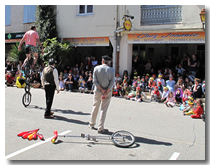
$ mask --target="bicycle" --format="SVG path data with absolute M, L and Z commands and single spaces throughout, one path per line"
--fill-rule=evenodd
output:
M 135 138 L 134 135 L 127 131 L 123 131 L 123 130 L 115 132 L 111 135 L 107 136 L 109 135 L 101 136 L 103 135 L 97 136 L 93 136 L 88 134 L 86 135 L 82 133 L 81 132 L 81 136 L 69 135 L 58 135 L 58 133 L 55 129 L 54 133 L 54 137 L 51 140 L 52 143 L 55 144 L 56 144 L 56 141 L 58 137 L 80 137 L 88 139 L 86 140 L 91 140 L 96 141 L 97 139 L 110 140 L 114 143 L 115 146 L 122 147 L 124 148 L 132 146 L 135 142 Z

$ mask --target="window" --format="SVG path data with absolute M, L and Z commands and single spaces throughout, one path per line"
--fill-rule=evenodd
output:
M 5 5 L 5 25 L 11 25 L 11 5 Z
M 32 23 L 36 21 L 36 5 L 24 5 L 24 12 L 23 19 L 23 23 Z
M 182 5 L 142 5 L 141 8 L 141 25 L 145 25 L 162 24 L 170 24 L 181 23 L 182 21 Z
M 79 5 L 79 15 L 84 15 L 93 14 L 93 5 Z

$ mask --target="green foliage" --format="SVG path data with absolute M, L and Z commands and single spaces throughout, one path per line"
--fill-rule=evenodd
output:
M 56 16 L 55 12 L 56 6 L 54 5 L 39 5 L 37 6 L 36 15 L 36 21 L 35 23 L 37 32 L 38 32 L 40 39 L 41 42 L 43 42 L 47 39 L 51 38 L 58 37 L 56 25 Z
M 73 46 L 68 42 L 62 43 L 58 42 L 57 38 L 51 38 L 53 39 L 48 39 L 43 43 L 44 53 L 45 54 L 40 57 L 46 62 L 44 63 L 48 63 L 49 59 L 52 58 L 57 61 L 57 67 L 63 67 L 67 65 L 70 65 L 72 61 L 72 56 Z
M 20 61 L 24 61 L 25 57 L 26 58 L 24 46 L 22 45 L 20 52 L 18 49 L 19 42 L 16 42 L 16 44 L 12 44 L 11 47 L 13 48 L 10 49 L 9 56 L 8 57 L 9 61 L 19 62 Z

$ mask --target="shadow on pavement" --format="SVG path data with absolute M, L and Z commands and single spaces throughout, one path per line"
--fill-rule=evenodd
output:
M 78 124 L 84 125 L 88 125 L 89 123 L 90 122 L 79 121 L 81 120 L 70 119 L 65 117 L 54 115 L 54 118 L 51 120 L 60 120 L 73 123 Z
M 90 113 L 84 113 L 80 111 L 78 112 L 72 111 L 74 110 L 69 110 L 55 109 L 52 108 L 51 110 L 54 112 L 57 112 L 66 114 L 70 114 L 83 115 L 90 115 Z M 45 108 L 33 105 L 30 105 L 26 108 L 29 108 L 34 109 L 32 108 L 36 109 L 45 110 Z
M 135 141 L 138 143 L 144 143 L 154 145 L 161 145 L 170 146 L 173 144 L 171 143 L 165 142 L 153 140 L 154 139 L 149 139 L 141 137 L 139 137 L 135 136 Z

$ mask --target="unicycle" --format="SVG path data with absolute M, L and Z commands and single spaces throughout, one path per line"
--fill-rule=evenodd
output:
M 52 143 L 55 144 L 58 137 L 79 137 L 86 138 L 86 140 L 98 141 L 97 140 L 97 139 L 110 140 L 114 143 L 115 146 L 122 147 L 124 148 L 132 146 L 135 142 L 135 138 L 134 135 L 127 131 L 118 131 L 114 133 L 113 134 L 108 136 L 109 135 L 103 135 L 105 136 L 101 135 L 96 136 L 94 135 L 88 135 L 90 134 L 84 135 L 86 134 L 81 133 L 81 136 L 71 135 L 58 135 L 58 133 L 55 129 L 54 134 L 54 136 L 51 140 Z

